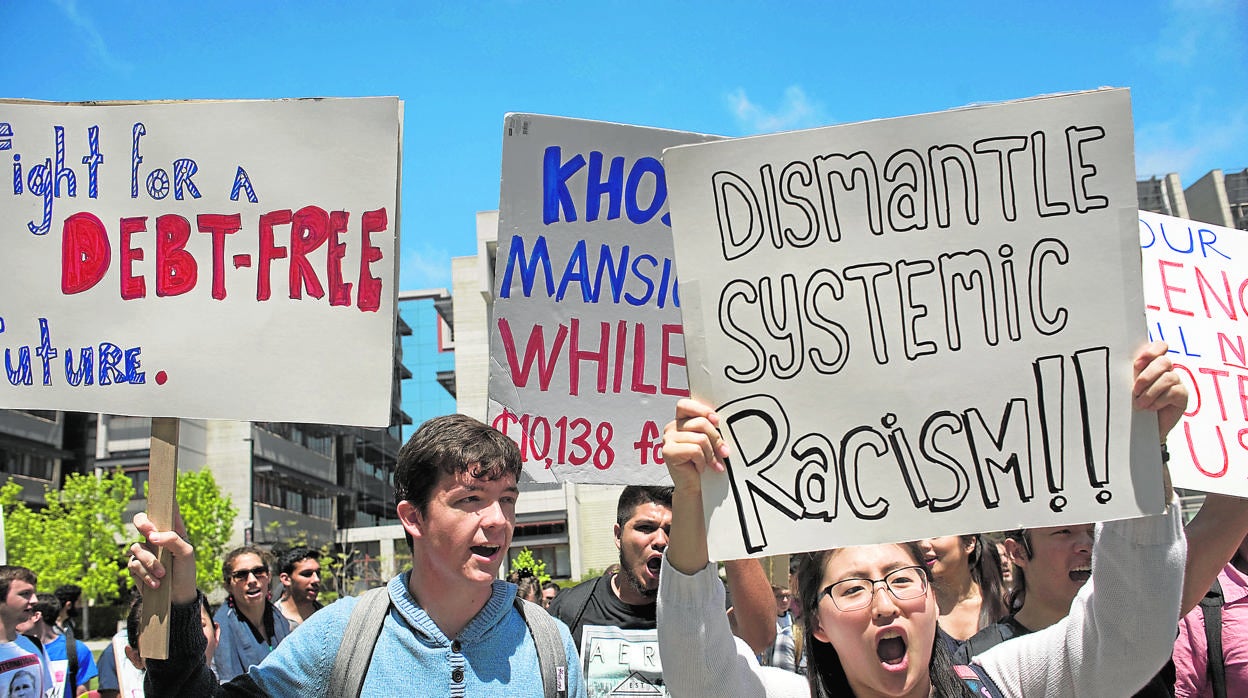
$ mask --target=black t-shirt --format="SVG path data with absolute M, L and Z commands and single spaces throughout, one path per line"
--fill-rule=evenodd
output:
M 549 613 L 569 626 L 577 648 L 581 646 L 583 625 L 613 626 L 623 629 L 654 629 L 656 625 L 656 604 L 636 605 L 627 604 L 618 599 L 611 589 L 611 578 L 605 575 L 584 582 L 559 594 L 551 605 Z

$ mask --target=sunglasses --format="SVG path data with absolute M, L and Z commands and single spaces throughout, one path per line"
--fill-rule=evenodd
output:
M 242 582 L 247 580 L 249 576 L 254 576 L 258 579 L 262 579 L 269 576 L 270 573 L 268 568 L 264 566 L 260 566 L 250 569 L 235 570 L 229 576 L 235 581 Z

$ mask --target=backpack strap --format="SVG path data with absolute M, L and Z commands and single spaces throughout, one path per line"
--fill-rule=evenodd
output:
M 515 607 L 525 622 L 534 641 L 540 666 L 545 698 L 567 698 L 567 660 L 564 646 L 554 619 L 539 605 L 524 600 L 516 596 Z
M 387 585 L 369 590 L 362 595 L 352 611 L 342 637 L 342 641 L 336 655 L 327 694 L 331 698 L 359 698 L 364 678 L 367 672 L 375 646 L 391 604 Z
M 1224 600 L 1220 582 L 1215 578 L 1211 587 L 1199 603 L 1203 612 L 1208 657 L 1207 664 L 1207 673 L 1215 698 L 1227 698 L 1221 627 L 1221 613 Z
M 956 664 L 953 668 L 958 677 L 976 697 L 989 698 L 1004 698 L 1004 694 L 987 673 L 980 665 L 973 663 L 969 664 Z
M 596 593 L 599 587 L 608 576 L 606 573 L 598 577 L 593 584 L 589 586 L 589 591 L 580 602 L 579 608 L 571 623 L 567 624 L 572 633 L 576 633 L 581 624 L 582 618 Z M 579 645 L 579 638 L 576 639 Z
M 388 587 L 384 586 L 365 591 L 352 611 L 342 637 L 356 639 L 350 643 L 342 642 L 336 655 L 327 695 L 331 698 L 359 698 L 373 652 L 391 605 Z M 563 643 L 553 618 L 539 606 L 516 597 L 515 606 L 528 628 L 536 647 L 546 698 L 567 698 L 567 663 Z
M 78 684 L 77 678 L 78 674 L 78 657 L 73 625 L 67 625 L 64 632 L 66 644 L 67 670 L 65 681 L 65 688 L 63 696 L 75 696 Z

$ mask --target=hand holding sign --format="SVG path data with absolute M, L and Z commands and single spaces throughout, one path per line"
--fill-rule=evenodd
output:
M 1168 355 L 1169 347 L 1165 342 L 1155 341 L 1141 349 L 1134 362 L 1135 377 L 1133 385 L 1133 403 L 1136 409 L 1157 411 L 1160 433 L 1163 439 L 1180 420 L 1188 402 L 1188 391 L 1181 382 Z

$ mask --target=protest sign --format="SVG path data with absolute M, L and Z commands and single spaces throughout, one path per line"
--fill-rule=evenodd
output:
M 1139 225 L 1150 338 L 1168 342 L 1177 373 L 1189 389 L 1188 409 L 1179 425 L 1169 434 L 1170 469 L 1174 486 L 1243 497 L 1248 496 L 1248 351 L 1244 342 L 1248 332 L 1248 232 L 1141 211 Z
M 495 291 L 492 313 L 489 394 L 489 422 L 519 442 L 529 475 L 540 481 L 627 484 L 671 484 L 660 454 L 662 425 L 672 417 L 676 401 L 688 393 L 665 175 L 658 156 L 667 146 L 711 140 L 710 136 L 582 120 L 525 114 L 508 114 L 505 120 Z
M 1137 233 L 1132 124 L 1127 90 L 1108 90 L 973 107 L 933 114 L 675 148 L 665 151 L 692 393 L 717 408 L 734 454 L 727 474 L 702 478 L 712 556 L 724 559 L 991 530 L 1128 517 L 1163 508 L 1156 418 L 1132 416 L 1132 356 L 1146 341 Z
M 0 336 L 7 374 L 0 380 L 0 407 L 72 410 L 136 415 L 388 426 L 390 418 L 397 246 L 401 103 L 393 98 L 252 101 L 61 104 L 20 101 L 0 102 L 0 154 L 9 175 L 0 180 Z

